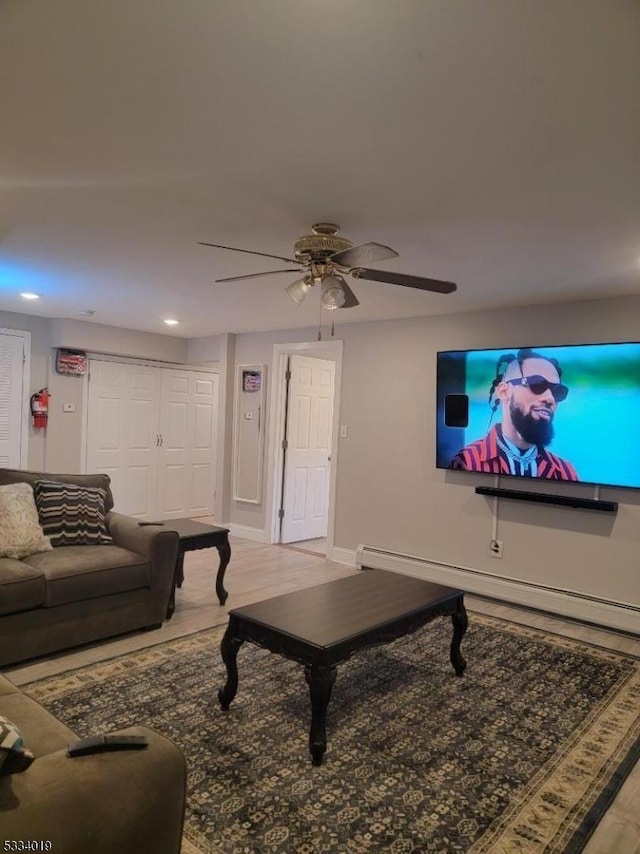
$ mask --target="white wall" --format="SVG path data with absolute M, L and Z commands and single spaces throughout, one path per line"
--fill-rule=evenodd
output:
M 621 300 L 428 319 L 378 325 L 377 334 L 363 327 L 348 331 L 343 374 L 343 404 L 341 422 L 349 424 L 349 439 L 341 441 L 337 499 L 336 544 L 349 549 L 363 543 L 447 563 L 626 602 L 638 601 L 640 589 L 637 561 L 640 538 L 640 492 L 603 489 L 600 496 L 621 502 L 616 516 L 558 507 L 530 505 L 502 500 L 499 505 L 498 530 L 505 547 L 502 561 L 488 556 L 493 500 L 475 495 L 474 487 L 482 483 L 492 485 L 494 478 L 435 469 L 435 355 L 438 350 L 491 347 L 510 349 L 522 344 L 538 345 L 636 339 L 639 300 Z M 594 487 L 545 485 L 544 489 L 592 498 Z
M 349 550 L 365 544 L 498 575 L 627 603 L 639 603 L 640 491 L 602 489 L 599 497 L 621 502 L 617 515 L 500 500 L 498 510 L 498 531 L 505 547 L 502 561 L 489 557 L 488 545 L 492 530 L 493 500 L 475 495 L 474 486 L 494 483 L 493 477 L 435 469 L 435 439 L 436 351 L 445 349 L 500 348 L 639 339 L 640 297 L 393 321 L 338 326 L 336 337 L 344 340 L 340 423 L 348 425 L 348 439 L 340 439 L 336 501 L 335 546 Z M 314 339 L 313 330 L 237 336 L 236 363 L 267 362 L 271 368 L 272 344 Z M 264 528 L 264 504 L 258 507 L 231 505 L 231 523 Z M 545 488 L 593 498 L 593 486 L 545 484 Z
M 140 358 L 178 364 L 187 362 L 187 340 L 167 335 L 139 332 L 79 320 L 63 319 L 50 319 L 15 313 L 0 312 L 0 326 L 31 332 L 31 374 L 29 386 L 29 395 L 46 385 L 51 395 L 47 430 L 29 429 L 28 468 L 53 472 L 78 472 L 83 470 L 82 445 L 85 411 L 86 383 L 83 378 L 63 376 L 55 373 L 55 356 L 58 346 L 131 358 Z M 75 412 L 63 413 L 63 403 L 74 403 Z
M 209 364 L 219 362 L 224 355 L 225 340 L 225 336 L 217 335 L 191 339 L 187 340 L 187 352 L 186 359 L 188 363 Z
M 60 347 L 121 356 L 149 359 L 182 364 L 187 362 L 187 339 L 169 335 L 143 332 L 74 319 L 53 319 L 49 321 L 51 330 L 51 346 L 56 348 Z
M 640 602 L 640 491 L 603 489 L 599 497 L 620 502 L 616 515 L 500 500 L 498 507 L 498 535 L 505 547 L 503 560 L 490 559 L 487 546 L 491 535 L 493 500 L 476 495 L 473 488 L 481 483 L 492 484 L 494 478 L 435 469 L 435 371 L 437 350 L 638 340 L 639 296 L 618 299 L 362 324 L 338 324 L 336 337 L 344 341 L 340 423 L 349 426 L 349 436 L 339 442 L 336 499 L 335 546 L 351 551 L 364 544 L 534 584 L 545 585 L 628 604 Z M 53 471 L 79 471 L 83 381 L 54 374 L 53 355 L 56 345 L 89 350 L 96 345 L 95 330 L 85 330 L 83 321 L 51 321 L 26 315 L 0 312 L 0 325 L 32 332 L 32 364 L 30 393 L 49 383 L 53 394 L 47 440 L 31 429 L 28 467 Z M 230 485 L 231 385 L 236 364 L 267 363 L 266 402 L 269 407 L 273 377 L 273 344 L 315 341 L 316 329 L 227 336 L 189 353 L 218 357 L 227 383 L 223 413 L 223 462 L 217 487 L 217 513 L 219 520 L 260 530 L 266 529 L 265 505 L 227 504 Z M 115 329 L 111 340 L 108 327 L 100 327 L 100 350 L 150 358 L 188 356 L 185 340 Z M 586 485 L 545 484 L 545 490 L 591 497 L 594 489 Z M 61 412 L 62 402 L 76 402 L 76 411 L 71 417 Z

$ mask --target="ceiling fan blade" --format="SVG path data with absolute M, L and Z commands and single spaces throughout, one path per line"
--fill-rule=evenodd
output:
M 299 264 L 300 262 L 295 259 L 264 253 L 256 251 L 242 249 L 216 244 L 197 241 L 198 245 L 208 246 L 216 248 L 220 248 L 238 252 L 242 252 L 247 254 L 251 254 L 282 260 L 290 263 Z
M 357 298 L 354 293 L 344 280 L 341 283 L 343 291 L 345 295 L 345 301 L 342 308 L 349 308 L 354 307 L 360 304 L 359 300 Z
M 332 262 L 345 267 L 352 267 L 359 266 L 366 263 L 376 262 L 399 256 L 397 252 L 391 248 L 375 242 L 372 242 L 352 247 L 335 253 L 329 257 Z
M 457 290 L 457 285 L 452 282 L 422 277 L 360 267 L 352 270 L 351 273 L 355 278 L 382 282 L 404 286 L 444 294 L 448 294 Z
M 227 282 L 243 280 L 275 274 L 290 273 L 292 274 L 301 272 L 297 269 L 285 269 L 281 270 L 276 270 L 263 272 L 254 274 L 250 274 L 223 278 L 215 280 L 216 283 L 221 282 Z

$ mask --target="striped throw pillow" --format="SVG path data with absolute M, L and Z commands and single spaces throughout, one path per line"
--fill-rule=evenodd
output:
M 52 481 L 39 480 L 34 483 L 34 494 L 41 526 L 53 546 L 112 544 L 113 541 L 107 530 L 105 519 L 105 490 L 97 487 L 88 487 Z

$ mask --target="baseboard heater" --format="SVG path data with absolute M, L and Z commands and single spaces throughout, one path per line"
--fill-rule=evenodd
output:
M 493 487 L 479 486 L 474 488 L 477 494 L 537 503 L 541 503 L 606 512 L 616 512 L 618 508 L 617 502 L 566 496 L 555 495 L 533 492 Z
M 473 568 L 453 565 L 421 557 L 399 553 L 368 545 L 359 545 L 356 551 L 356 567 L 361 568 L 376 568 L 399 572 L 462 590 L 466 592 L 519 605 L 635 634 L 640 623 L 640 607 L 630 604 L 501 576 Z

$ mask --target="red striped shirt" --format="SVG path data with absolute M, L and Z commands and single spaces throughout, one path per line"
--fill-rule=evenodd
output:
M 450 469 L 499 474 L 510 474 L 508 458 L 498 445 L 498 428 L 495 424 L 486 436 L 464 447 L 453 459 L 450 464 Z M 558 456 L 544 449 L 539 449 L 536 457 L 538 478 L 567 481 L 579 481 L 578 475 L 572 464 Z

